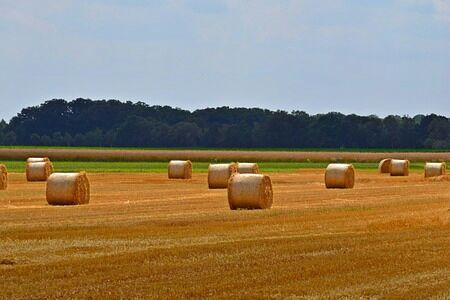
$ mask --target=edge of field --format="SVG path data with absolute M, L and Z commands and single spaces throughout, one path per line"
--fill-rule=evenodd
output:
M 200 162 L 246 161 L 253 162 L 303 162 L 307 163 L 314 162 L 377 162 L 385 158 L 408 159 L 415 162 L 434 161 L 450 161 L 450 152 L 374 152 L 320 151 L 280 151 L 266 150 L 262 151 L 248 150 L 206 150 L 154 149 L 148 150 L 130 149 L 126 150 L 116 149 L 64 148 L 0 148 L 0 160 L 24 160 L 29 157 L 48 157 L 53 161 L 99 161 L 122 162 L 162 162 L 174 159 L 190 160 Z

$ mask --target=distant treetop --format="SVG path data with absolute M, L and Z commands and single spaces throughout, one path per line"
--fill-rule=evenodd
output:
M 72 101 L 61 99 L 54 99 L 37 106 L 25 108 L 7 124 L 3 119 L 0 123 L 0 144 L 5 145 L 85 146 L 170 147 L 189 147 L 254 148 L 259 147 L 284 148 L 450 148 L 450 122 L 448 118 L 439 115 L 391 116 L 380 118 L 375 115 L 359 116 L 354 114 L 346 115 L 336 112 L 324 114 L 310 115 L 303 111 L 273 111 L 257 108 L 232 108 L 226 107 L 208 108 L 192 111 L 157 105 L 151 106 L 142 102 L 133 103 L 114 100 L 94 100 L 79 98 Z

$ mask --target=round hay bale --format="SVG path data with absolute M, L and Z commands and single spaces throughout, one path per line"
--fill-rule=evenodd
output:
M 425 165 L 425 178 L 432 177 L 442 176 L 446 174 L 446 163 L 444 162 L 427 162 Z
M 211 189 L 224 189 L 228 187 L 228 181 L 231 176 L 232 175 L 237 172 L 237 163 L 227 163 L 225 164 L 210 164 L 208 170 L 208 187 Z
M 389 174 L 391 171 L 391 163 L 392 159 L 388 158 L 390 159 L 385 159 L 381 160 L 378 167 L 379 173 L 384 174 Z
M 0 164 L 0 190 L 5 190 L 7 189 L 8 181 L 8 174 L 6 166 L 4 164 Z
M 192 177 L 192 162 L 189 160 L 185 161 L 177 160 L 171 160 L 168 165 L 168 175 L 169 179 L 191 179 Z
M 393 176 L 409 176 L 409 167 L 410 163 L 409 160 L 402 160 L 392 159 L 391 164 L 391 170 L 390 175 Z
M 228 200 L 230 209 L 234 210 L 239 208 L 250 209 L 267 209 L 271 207 L 273 202 L 273 193 L 271 180 L 269 176 L 258 174 L 242 174 L 236 173 L 229 178 L 228 189 Z
M 254 163 L 238 163 L 238 167 L 237 172 L 241 174 L 257 174 L 259 173 L 259 169 L 258 164 Z
M 43 162 L 50 161 L 48 157 L 43 157 L 39 158 L 35 157 L 31 157 L 29 158 L 28 158 L 26 162 L 28 163 L 39 162 Z
M 355 180 L 355 171 L 353 165 L 349 164 L 329 164 L 325 172 L 325 180 L 326 188 L 353 188 Z
M 53 205 L 76 205 L 89 203 L 90 197 L 90 187 L 88 179 L 85 172 L 81 172 L 79 173 L 54 173 L 50 175 L 47 181 L 46 196 L 48 204 Z
M 45 161 L 41 162 L 37 162 L 27 163 L 26 168 L 26 175 L 27 181 L 46 181 L 49 176 L 53 173 L 53 166 L 51 162 L 49 161 Z

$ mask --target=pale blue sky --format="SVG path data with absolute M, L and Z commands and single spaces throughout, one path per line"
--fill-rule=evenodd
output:
M 450 0 L 290 0 L 155 0 L 151 1 L 55 0 L 0 0 L 0 118 L 9 119 L 23 108 L 53 98 L 73 99 L 78 97 L 143 101 L 150 104 L 164 104 L 190 109 L 227 105 L 289 110 L 304 110 L 310 113 L 334 111 L 363 114 L 397 114 L 438 113 L 450 116 Z

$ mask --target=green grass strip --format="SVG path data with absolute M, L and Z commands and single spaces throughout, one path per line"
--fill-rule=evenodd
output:
M 163 173 L 167 172 L 167 162 L 125 162 L 121 161 L 117 162 L 87 161 L 54 161 L 53 163 L 55 172 L 74 172 L 78 171 L 97 172 L 114 172 L 159 173 Z M 301 169 L 324 169 L 329 164 L 326 162 L 262 162 L 258 164 L 261 172 L 292 172 Z M 6 165 L 9 172 L 24 172 L 25 168 L 25 161 L 11 161 L 9 160 L 0 162 Z M 358 163 L 353 163 L 356 169 L 365 170 L 376 171 L 378 167 L 377 163 Z M 208 171 L 209 162 L 193 162 L 193 171 L 196 173 Z M 423 170 L 425 164 L 421 162 L 414 162 L 410 165 L 412 170 Z

